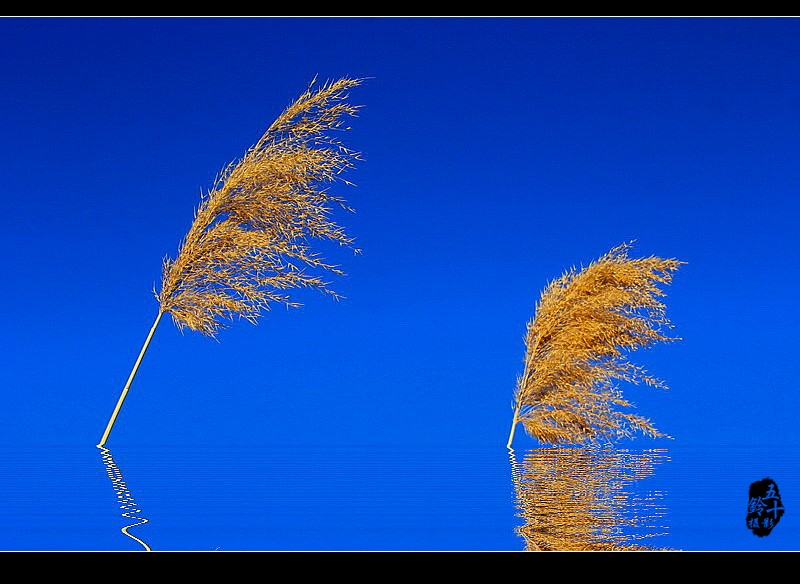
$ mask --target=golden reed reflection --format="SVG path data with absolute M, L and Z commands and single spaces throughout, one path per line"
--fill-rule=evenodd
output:
M 133 520 L 134 522 L 127 525 L 121 529 L 122 533 L 142 545 L 146 551 L 151 551 L 150 546 L 141 539 L 130 533 L 128 529 L 147 523 L 148 519 L 140 515 L 141 511 L 126 484 L 119 468 L 114 461 L 110 450 L 103 446 L 98 445 L 106 471 L 116 494 L 119 506 L 123 511 L 122 516 L 127 520 Z
M 509 450 L 518 514 L 525 522 L 514 530 L 525 540 L 526 551 L 568 551 L 665 550 L 670 549 L 645 545 L 644 540 L 666 535 L 668 530 L 665 524 L 666 508 L 662 502 L 664 493 L 657 491 L 643 492 L 636 483 L 651 475 L 656 465 L 668 460 L 668 452 L 662 449 L 635 451 L 595 447 L 543 447 L 525 451 L 519 462 L 513 449 Z

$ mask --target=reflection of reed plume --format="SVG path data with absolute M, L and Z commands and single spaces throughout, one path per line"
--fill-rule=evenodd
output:
M 651 475 L 655 465 L 668 459 L 665 450 L 632 451 L 597 447 L 543 447 L 526 451 L 521 462 L 516 461 L 513 449 L 509 450 L 519 518 L 524 518 L 524 524 L 516 528 L 516 532 L 525 539 L 526 550 L 565 551 L 656 550 L 665 549 L 642 544 L 641 540 L 665 535 L 667 528 L 661 524 L 666 511 L 660 500 L 664 493 L 636 493 L 633 484 Z
M 123 511 L 122 516 L 127 519 L 136 521 L 120 529 L 122 533 L 136 541 L 143 546 L 145 550 L 150 551 L 152 550 L 144 541 L 133 535 L 128 531 L 130 528 L 147 523 L 148 519 L 140 515 L 141 511 L 134 499 L 124 480 L 121 471 L 114 461 L 109 449 L 104 447 L 98 446 L 101 452 L 102 459 L 105 466 L 107 474 L 112 483 L 120 507 Z

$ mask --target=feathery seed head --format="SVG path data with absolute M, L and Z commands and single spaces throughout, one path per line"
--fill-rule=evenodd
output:
M 679 340 L 666 332 L 672 327 L 665 313 L 665 306 L 660 298 L 666 295 L 659 286 L 671 283 L 673 274 L 684 262 L 656 257 L 631 259 L 627 256 L 632 243 L 623 243 L 579 271 L 572 268 L 546 286 L 537 304 L 534 318 L 527 325 L 524 373 L 518 378 L 514 406 L 519 408 L 519 418 L 529 435 L 545 443 L 592 443 L 630 437 L 639 432 L 656 437 L 663 436 L 648 419 L 620 410 L 631 407 L 615 384 L 620 381 L 666 388 L 663 381 L 650 375 L 642 368 L 628 361 L 631 352 L 660 343 Z
M 327 187 L 335 181 L 351 184 L 340 177 L 341 173 L 353 167 L 362 155 L 341 145 L 335 133 L 346 130 L 344 118 L 356 115 L 360 107 L 347 103 L 347 90 L 362 83 L 363 79 L 342 78 L 313 89 L 315 78 L 306 91 L 290 104 L 240 160 L 228 164 L 217 176 L 210 191 L 203 195 L 192 224 L 182 243 L 175 259 L 164 259 L 161 289 L 156 294 L 162 312 L 169 312 L 176 324 L 214 337 L 225 321 L 238 316 L 252 322 L 275 303 L 297 307 L 289 292 L 296 288 L 312 288 L 338 298 L 322 274 L 341 275 L 342 269 L 325 261 L 311 246 L 314 241 L 327 239 L 358 252 L 353 240 L 333 218 L 334 207 L 352 211 L 341 198 L 328 192 Z

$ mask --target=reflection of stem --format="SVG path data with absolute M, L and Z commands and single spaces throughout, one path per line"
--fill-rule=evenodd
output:
M 517 462 L 514 449 L 509 446 L 508 447 L 512 479 L 517 497 L 518 503 L 522 502 L 522 483 L 524 474 L 523 472 L 524 468 Z M 528 549 L 532 551 L 540 551 L 539 546 L 534 542 L 532 538 L 527 539 Z M 509 441 L 509 445 L 513 437 L 513 423 L 512 425 L 512 435 Z M 516 531 L 521 532 L 521 528 L 517 528 Z M 520 509 L 522 504 L 517 504 Z
M 114 461 L 112 456 L 110 450 L 101 446 L 97 446 L 101 451 L 102 460 L 106 468 L 107 475 L 112 482 L 112 486 L 115 490 L 120 508 L 124 511 L 121 515 L 127 519 L 134 519 L 138 521 L 126 526 L 121 529 L 122 533 L 141 544 L 147 552 L 152 550 L 144 541 L 128 532 L 130 528 L 147 523 L 149 520 L 139 515 L 141 511 L 132 496 L 123 478 L 121 471 Z
M 141 349 L 137 359 L 119 398 L 115 408 L 110 418 L 104 433 L 97 447 L 103 447 L 107 440 L 134 378 L 156 329 L 163 314 L 160 310 Z

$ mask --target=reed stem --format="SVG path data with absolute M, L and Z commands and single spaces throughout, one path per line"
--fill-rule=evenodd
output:
M 102 448 L 107 440 L 124 401 L 143 358 L 163 314 L 163 311 L 159 311 L 157 316 L 142 347 L 137 359 L 122 391 L 115 408 L 110 418 L 101 440 L 97 446 Z
M 516 427 L 518 421 L 518 417 L 521 405 L 521 403 L 518 403 L 515 409 L 511 427 L 510 433 L 507 444 L 507 448 L 511 449 Z

